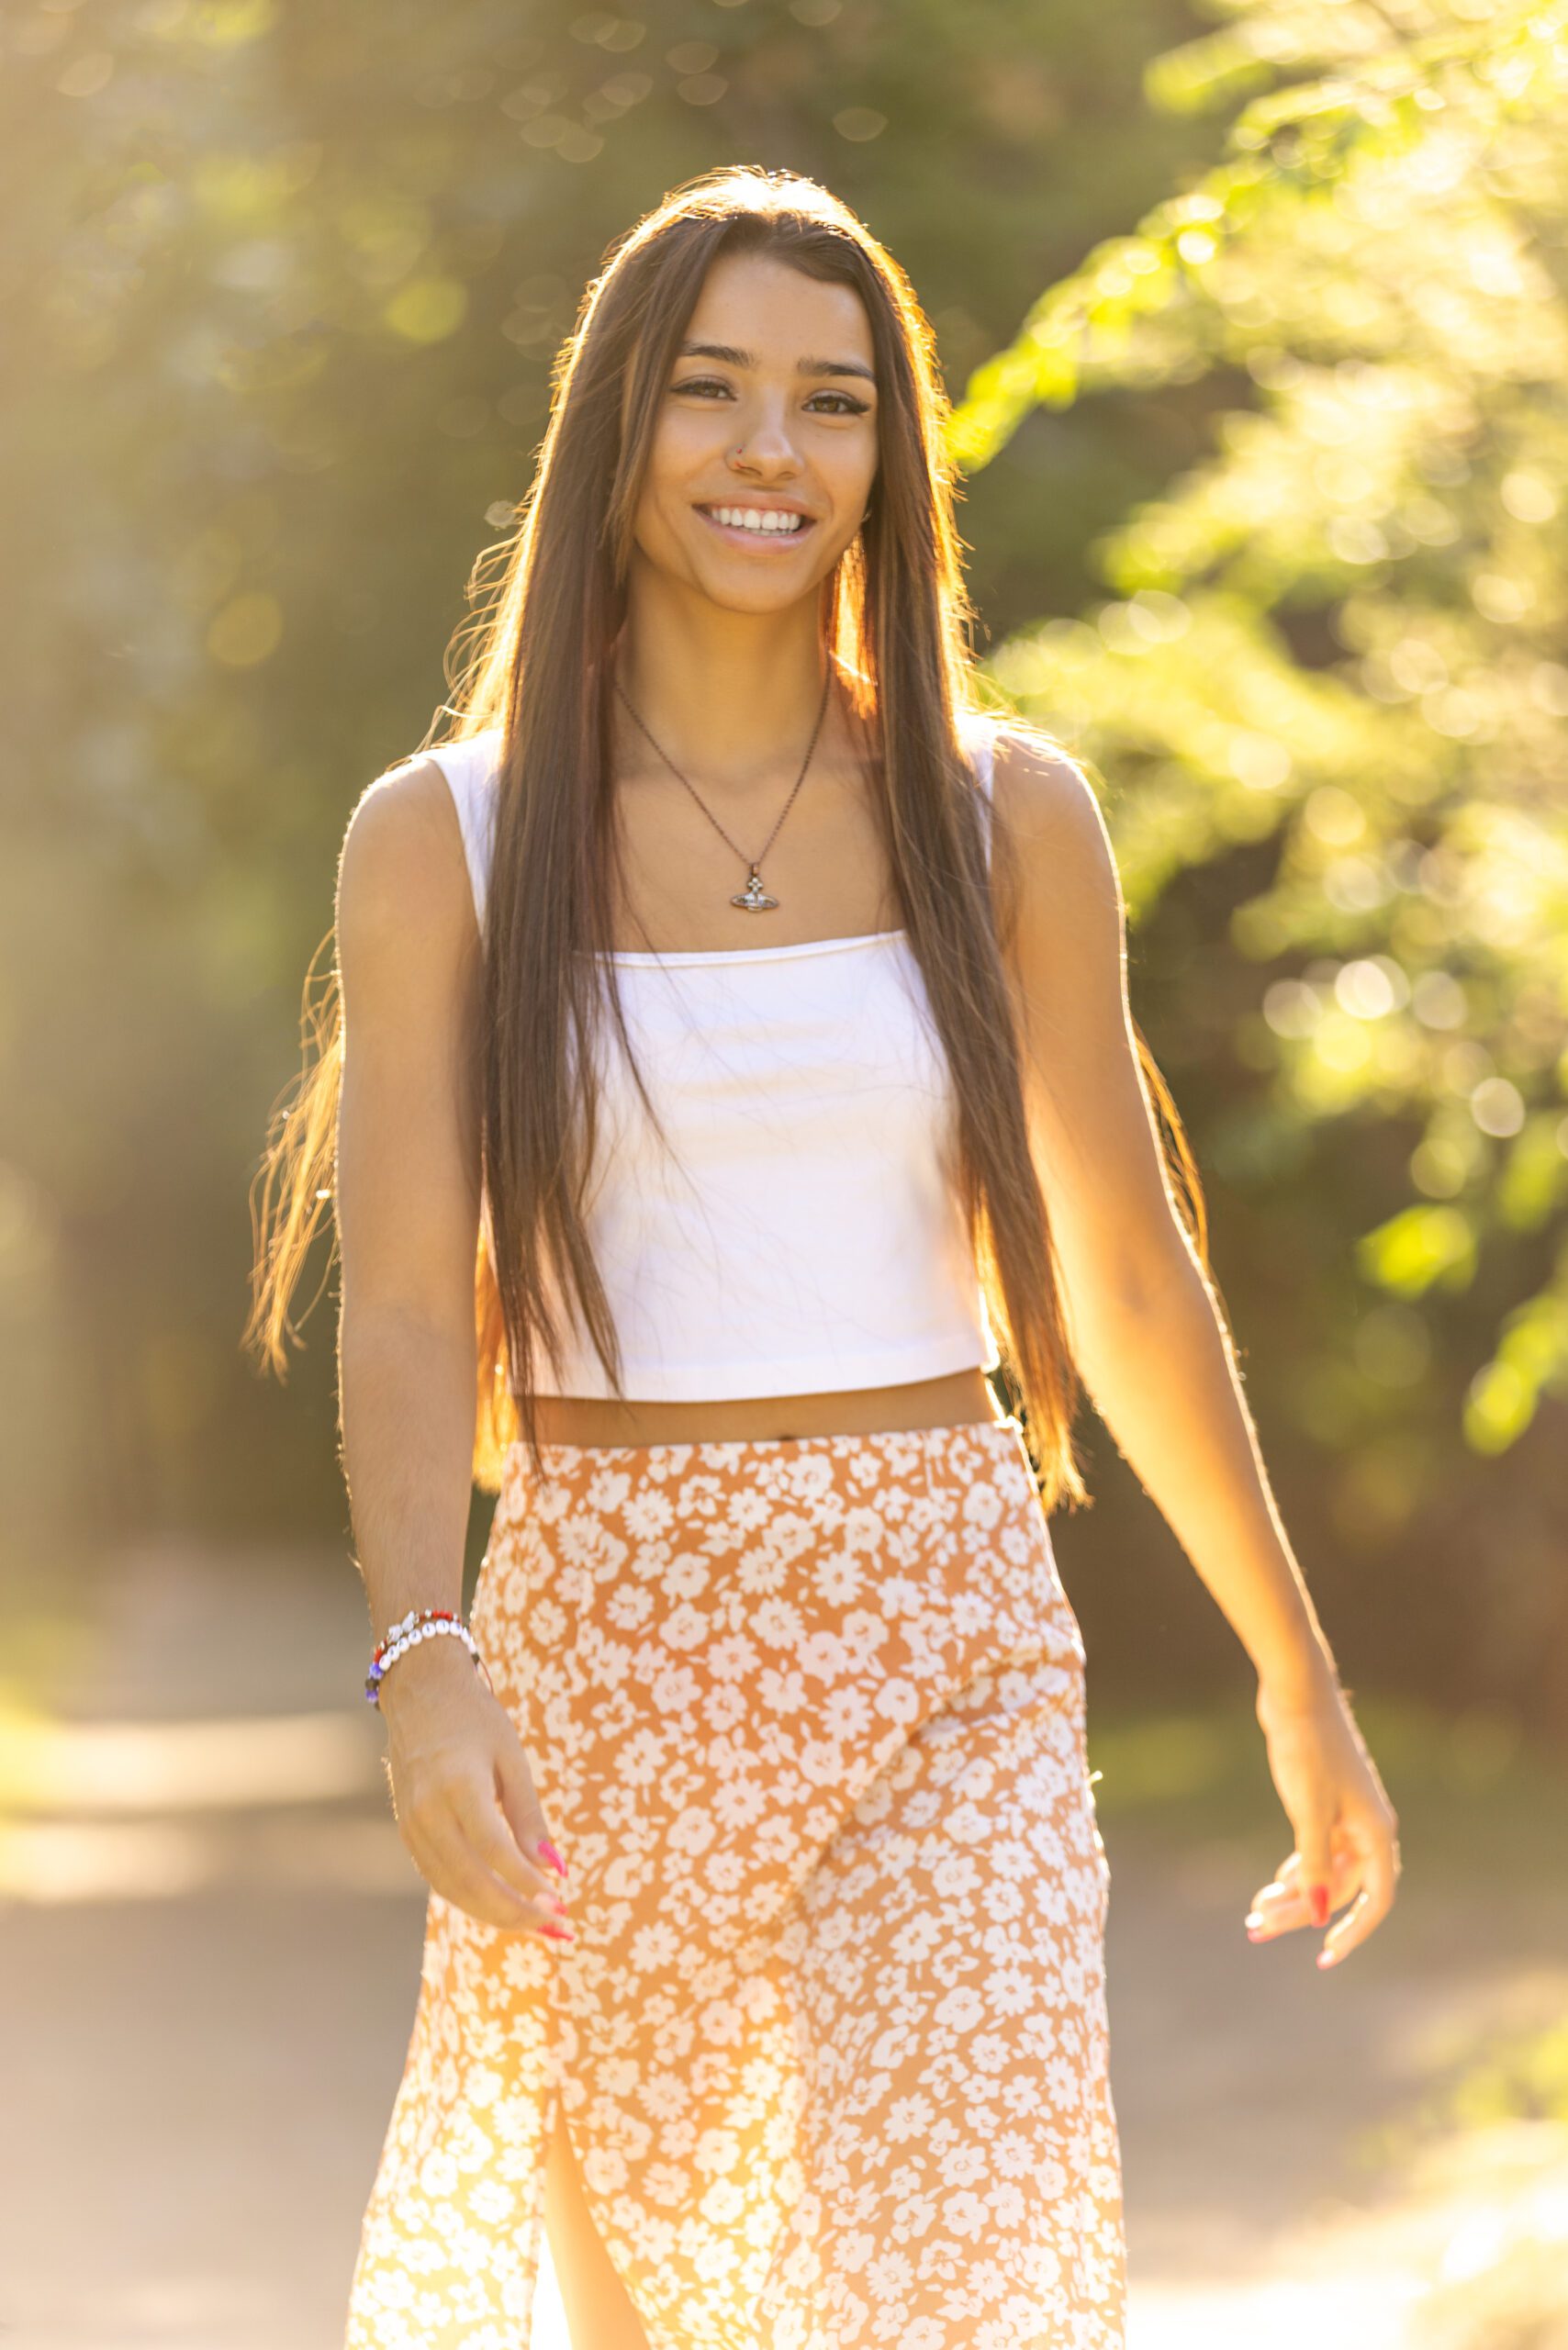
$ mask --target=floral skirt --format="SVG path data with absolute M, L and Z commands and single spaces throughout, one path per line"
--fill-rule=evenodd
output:
M 346 2350 L 527 2350 L 542 2244 L 544 2159 L 560 2105 L 598 2230 L 656 2350 L 1123 2350 L 1126 2301 L 1120 2155 L 1109 2077 L 1103 1940 L 1110 1879 L 1086 1762 L 1084 1651 L 1016 1420 L 898 1431 L 599 1448 L 544 1445 L 537 1480 L 521 1442 L 510 1450 L 471 1623 L 527 1751 L 551 1836 L 568 1862 L 574 1944 L 481 1924 L 431 1891 L 413 2035 L 368 2208 L 351 2295 Z

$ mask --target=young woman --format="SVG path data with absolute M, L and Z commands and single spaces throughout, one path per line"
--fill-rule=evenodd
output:
M 736 169 L 680 188 L 622 241 L 589 290 L 565 360 L 526 516 L 451 739 L 377 778 L 348 825 L 336 909 L 342 1017 L 272 1147 L 253 1330 L 281 1360 L 288 1298 L 325 1196 L 342 1240 L 341 1427 L 398 1825 L 431 1891 L 417 2016 L 351 2289 L 350 2350 L 522 2350 L 546 2229 L 577 2350 L 1111 2348 L 1124 2338 L 1125 2244 L 1102 1965 L 1108 1876 L 1086 1765 L 1084 1650 L 1052 1555 L 1047 1509 L 1085 1499 L 1069 1437 L 1080 1382 L 1178 1535 L 1257 1668 L 1257 1712 L 1295 1846 L 1256 1905 L 1260 1933 L 1327 1922 L 1325 1956 L 1342 1959 L 1387 1913 L 1398 1868 L 1394 1822 L 1274 1510 L 1207 1270 L 1200 1196 L 1176 1117 L 1127 1009 L 1121 896 L 1098 803 L 1081 769 L 1035 730 L 982 717 L 973 686 L 931 334 L 903 274 L 847 210 L 809 180 Z M 472 1475 L 499 1493 L 469 1626 L 456 1622 Z

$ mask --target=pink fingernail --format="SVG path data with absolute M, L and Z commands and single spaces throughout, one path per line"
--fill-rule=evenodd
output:
M 1310 1901 L 1312 1920 L 1316 1926 L 1327 1925 L 1329 1913 L 1329 1887 L 1325 1884 L 1316 1884 L 1311 1887 Z
M 548 1839 L 539 1841 L 537 1850 L 564 1881 L 567 1874 L 566 1863 Z
M 539 1930 L 543 1934 L 565 1941 L 576 1941 L 575 1933 L 570 1930 L 545 1922 L 540 1925 Z

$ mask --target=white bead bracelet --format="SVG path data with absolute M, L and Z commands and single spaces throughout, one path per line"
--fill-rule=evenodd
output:
M 472 1633 L 451 1610 L 425 1610 L 412 1611 L 390 1628 L 375 1651 L 364 1686 L 366 1700 L 378 1706 L 380 1684 L 389 1665 L 428 1638 L 450 1636 L 459 1639 L 469 1651 L 477 1668 L 489 1679 L 487 1669 Z

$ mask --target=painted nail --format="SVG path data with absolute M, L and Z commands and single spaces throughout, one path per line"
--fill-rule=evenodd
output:
M 537 1850 L 564 1881 L 567 1874 L 566 1863 L 551 1841 L 545 1839 L 539 1841 Z
M 545 1922 L 540 1925 L 539 1930 L 543 1934 L 565 1941 L 571 1942 L 576 1940 L 575 1932 L 568 1929 Z
M 546 1896 L 549 1905 L 559 1916 L 569 1917 L 570 1913 L 568 1904 L 554 1897 Z
M 1311 1887 L 1310 1899 L 1312 1921 L 1316 1926 L 1323 1926 L 1327 1924 L 1329 1913 L 1329 1889 L 1326 1884 L 1316 1884 Z

